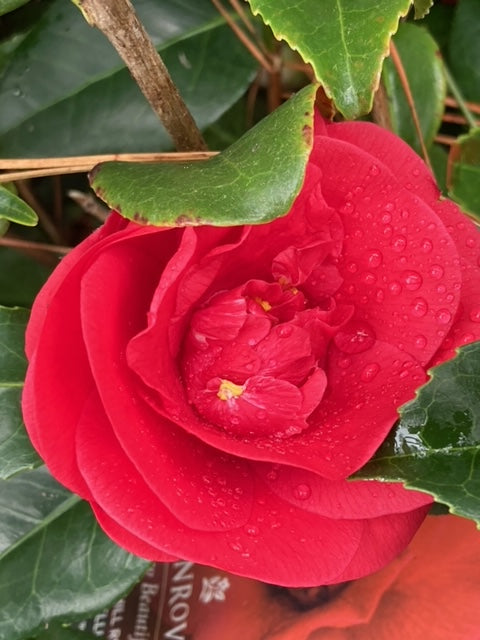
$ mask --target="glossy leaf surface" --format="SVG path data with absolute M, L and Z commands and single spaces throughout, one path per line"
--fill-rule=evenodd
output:
M 328 96 L 332 98 L 340 112 L 349 120 L 371 111 L 373 94 L 378 84 L 383 59 L 388 53 L 390 37 L 397 30 L 399 18 L 407 14 L 412 0 L 337 0 L 333 1 L 303 0 L 248 0 L 253 12 L 261 15 L 278 39 L 284 39 L 292 48 L 297 50 L 306 62 L 311 63 L 319 82 L 323 85 Z
M 310 85 L 257 125 L 224 152 L 204 162 L 147 164 L 125 163 L 107 163 L 100 165 L 93 173 L 92 185 L 99 196 L 126 218 L 156 225 L 176 226 L 206 224 L 221 226 L 264 223 L 287 213 L 302 184 L 306 165 L 313 141 L 313 102 L 317 86 Z
M 466 210 L 473 214 L 478 219 L 480 219 L 480 128 L 471 131 L 469 134 L 460 137 L 450 149 L 449 160 L 449 174 L 448 181 L 449 195 L 461 205 Z
M 0 185 L 0 218 L 1 218 L 27 226 L 36 226 L 38 219 L 37 215 L 29 205 L 16 195 L 6 188 Z
M 102 33 L 88 25 L 79 10 L 69 1 L 55 0 L 44 13 L 33 29 L 14 51 L 0 79 L 0 101 L 2 105 L 2 117 L 0 123 L 0 154 L 4 157 L 34 157 L 134 151 L 156 151 L 171 147 L 170 139 L 111 45 Z M 255 73 L 256 62 L 219 15 L 209 0 L 186 4 L 180 0 L 138 0 L 135 7 L 201 129 L 213 122 L 244 93 Z
M 404 70 L 413 99 L 414 108 L 419 120 L 423 138 L 427 147 L 431 145 L 440 126 L 446 92 L 446 83 L 443 71 L 443 65 L 436 43 L 425 29 L 413 24 L 406 23 L 401 25 L 398 32 L 393 39 Z M 422 151 L 409 104 L 397 70 L 391 57 L 385 61 L 382 77 L 388 100 L 391 129 L 418 152 Z M 423 63 L 419 66 L 419 58 Z
M 123 551 L 107 538 L 99 528 L 88 505 L 58 485 L 43 469 L 21 474 L 8 481 L 1 481 L 0 489 L 2 516 L 0 531 L 3 549 L 0 554 L 0 640 L 14 640 L 29 637 L 42 630 L 46 621 L 74 622 L 107 607 L 124 595 L 146 569 L 148 563 Z
M 31 445 L 23 425 L 20 407 L 20 399 L 25 374 L 26 364 L 24 353 L 24 333 L 29 314 L 27 310 L 15 308 L 11 309 L 0 307 L 0 478 L 6 478 L 20 471 L 38 466 L 40 460 Z
M 407 487 L 430 493 L 437 501 L 448 505 L 451 512 L 474 520 L 480 525 L 480 342 L 461 348 L 456 358 L 431 370 L 431 380 L 419 390 L 415 400 L 403 406 L 400 411 L 400 422 L 370 462 L 356 474 L 356 478 L 404 482 Z

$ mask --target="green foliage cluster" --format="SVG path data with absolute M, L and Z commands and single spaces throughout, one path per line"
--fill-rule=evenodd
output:
M 479 0 L 459 0 L 458 5 L 429 0 L 297 0 L 249 0 L 254 26 L 265 47 L 291 59 L 293 50 L 312 66 L 316 79 L 345 118 L 372 117 L 398 134 L 419 152 L 427 152 L 440 184 L 473 215 L 480 215 L 480 158 L 478 129 L 465 101 L 480 102 L 479 38 L 480 8 Z M 52 479 L 27 441 L 18 405 L 25 373 L 23 336 L 29 312 L 11 305 L 29 306 L 57 259 L 27 249 L 22 254 L 0 246 L 0 328 L 0 640 L 80 640 L 88 636 L 65 626 L 108 606 L 126 592 L 146 569 L 148 564 L 120 550 L 102 534 L 86 506 Z M 212 149 L 234 145 L 207 168 L 188 166 L 197 186 L 195 204 L 198 221 L 214 224 L 254 223 L 285 214 L 300 187 L 310 146 L 302 131 L 311 124 L 313 84 L 241 139 L 242 134 L 266 112 L 265 74 L 258 75 L 256 62 L 209 0 L 135 0 L 133 4 Z M 2 158 L 69 156 L 84 154 L 169 151 L 170 140 L 104 35 L 88 26 L 75 6 L 65 0 L 0 0 L 0 154 Z M 480 521 L 479 346 L 471 344 L 453 361 L 437 368 L 416 399 L 402 409 L 400 421 L 387 442 L 357 477 L 401 481 L 408 487 L 429 492 L 456 513 Z M 174 224 L 184 203 L 185 166 L 152 166 L 107 164 L 97 172 L 93 184 L 111 205 L 120 206 L 127 217 L 139 216 L 154 224 Z M 0 187 L 0 236 L 10 228 L 16 238 L 28 242 L 75 242 L 95 225 L 46 178 L 34 189 L 43 206 L 24 200 L 11 185 Z M 211 218 L 212 185 L 233 182 L 231 196 L 235 208 L 239 190 L 264 203 L 265 216 L 253 220 L 251 207 L 220 210 L 217 217 Z M 62 197 L 64 217 L 51 231 L 43 220 L 39 228 L 28 230 L 43 209 L 55 209 Z M 444 121 L 446 93 L 454 97 L 464 121 Z M 64 187 L 86 189 L 86 177 L 64 178 Z M 392 39 L 403 69 L 403 79 L 392 57 L 385 60 Z M 152 204 L 152 198 L 170 202 L 161 219 Z M 438 133 L 454 141 L 449 161 Z M 252 81 L 260 95 L 256 110 L 251 109 Z M 306 75 L 294 76 L 294 90 L 306 85 Z M 272 33 L 289 44 L 275 45 Z M 406 96 L 405 77 L 412 97 Z M 265 149 L 275 139 L 278 147 Z

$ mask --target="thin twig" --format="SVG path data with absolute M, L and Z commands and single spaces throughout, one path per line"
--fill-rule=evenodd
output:
M 437 134 L 434 140 L 440 144 L 444 144 L 445 145 L 450 146 L 456 143 L 457 140 L 456 137 L 442 134 Z
M 59 254 L 66 254 L 71 251 L 72 247 L 42 243 L 28 241 L 10 237 L 2 236 L 4 237 L 0 237 L 0 246 L 4 246 L 14 248 L 28 250 L 35 250 L 46 251 Z
M 206 148 L 206 144 L 189 111 L 172 80 L 165 65 L 136 15 L 129 0 L 75 0 L 89 24 L 98 27 L 110 41 L 124 61 L 136 82 L 171 137 L 177 150 L 200 150 Z
M 53 243 L 58 244 L 62 244 L 62 239 L 61 235 L 48 214 L 29 187 L 24 181 L 18 181 L 17 186 L 19 194 L 24 201 L 37 213 L 40 224 Z
M 454 79 L 450 73 L 445 63 L 443 66 L 446 80 L 448 86 L 456 101 L 461 112 L 462 112 L 468 123 L 470 128 L 476 128 L 476 123 L 464 99 L 462 94 Z
M 392 40 L 390 44 L 390 52 L 392 59 L 392 61 L 398 74 L 412 117 L 424 159 L 428 167 L 433 171 L 426 147 L 417 112 L 415 106 L 413 97 L 405 70 L 396 46 Z
M 467 107 L 469 111 L 473 113 L 480 114 L 480 104 L 472 102 L 464 101 L 465 106 Z M 455 108 L 459 108 L 459 104 L 455 98 L 450 96 L 446 96 L 445 101 L 446 106 Z
M 461 125 L 466 125 L 468 124 L 466 118 L 460 115 L 455 114 L 446 112 L 447 113 L 444 113 L 442 117 L 442 121 Z M 476 121 L 478 126 L 480 125 L 480 121 Z
M 268 73 L 272 73 L 274 70 L 272 64 L 256 45 L 251 42 L 248 37 L 241 29 L 237 23 L 232 18 L 228 11 L 226 11 L 219 0 L 213 0 L 211 1 L 242 43 Z
M 151 153 L 131 153 L 109 154 L 78 156 L 67 157 L 11 159 L 0 159 L 0 169 L 7 169 L 11 170 L 20 169 L 33 169 L 67 167 L 72 167 L 78 165 L 94 167 L 98 163 L 113 161 L 146 162 L 178 161 L 183 162 L 199 160 L 204 160 L 218 153 L 213 151 L 194 151 L 192 152 L 173 152 Z
M 105 207 L 91 194 L 72 189 L 67 192 L 68 197 L 78 204 L 85 212 L 101 222 L 105 222 L 109 213 L 109 209 Z
M 230 3 L 239 16 L 240 18 L 252 35 L 256 35 L 256 31 L 245 10 L 241 5 L 238 0 L 229 0 Z
M 13 160 L 0 160 L 0 169 L 14 169 L 25 167 L 23 170 L 0 173 L 0 183 L 12 182 L 18 180 L 67 174 L 84 173 L 92 170 L 94 166 L 103 162 L 114 161 L 143 163 L 162 162 L 184 162 L 205 160 L 219 153 L 217 152 L 182 152 L 178 153 L 122 154 L 77 157 L 72 159 L 68 158 L 48 158 L 36 160 L 25 159 Z

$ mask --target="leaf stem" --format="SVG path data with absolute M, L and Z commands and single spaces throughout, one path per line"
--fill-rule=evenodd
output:
M 206 149 L 206 145 L 200 132 L 171 78 L 165 65 L 136 15 L 130 0 L 72 0 L 80 9 L 89 24 L 98 28 L 105 34 L 125 63 L 134 79 L 169 134 L 178 150 L 199 150 Z
M 447 84 L 457 103 L 460 110 L 463 114 L 470 128 L 476 128 L 477 124 L 472 114 L 468 108 L 466 103 L 460 90 L 454 79 L 446 65 L 444 63 L 444 71 L 447 83 Z
M 392 60 L 399 77 L 412 117 L 413 122 L 416 130 L 423 157 L 425 162 L 431 171 L 433 171 L 424 139 L 410 86 L 401 58 L 392 39 L 390 45 L 390 52 Z

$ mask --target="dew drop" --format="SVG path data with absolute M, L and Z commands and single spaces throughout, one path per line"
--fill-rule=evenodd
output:
M 469 316 L 471 321 L 475 323 L 480 323 L 480 307 L 475 307 L 470 311 Z
M 293 494 L 296 499 L 299 500 L 307 500 L 311 495 L 311 487 L 306 484 L 302 483 L 298 485 L 293 489 Z
M 267 479 L 270 481 L 276 481 L 278 478 L 278 472 L 275 470 L 270 470 L 266 475 Z
M 383 254 L 379 251 L 372 251 L 368 257 L 368 264 L 370 268 L 377 268 L 381 265 L 383 258 Z
M 382 289 L 378 289 L 376 292 L 375 297 L 376 301 L 380 303 L 384 301 L 385 295 L 383 290 Z
M 16 97 L 17 97 L 21 96 L 21 92 L 20 88 L 16 87 L 13 91 L 13 95 Z
M 451 321 L 452 316 L 449 310 L 447 309 L 440 309 L 436 314 L 436 319 L 439 324 L 447 324 Z
M 432 278 L 437 279 L 437 280 L 442 278 L 444 274 L 444 270 L 442 266 L 438 264 L 433 264 L 430 270 L 430 274 Z
M 424 298 L 418 297 L 413 300 L 410 311 L 414 317 L 421 317 L 425 316 L 428 310 L 428 303 Z
M 389 202 L 384 206 L 384 210 L 388 212 L 392 212 L 394 209 L 395 208 L 393 203 Z
M 417 349 L 423 349 L 425 348 L 427 344 L 427 340 L 425 336 L 420 334 L 416 336 L 414 340 L 414 344 Z
M 418 177 L 420 174 L 420 170 L 418 168 L 414 168 L 412 171 L 412 175 L 416 177 Z
M 401 216 L 404 220 L 408 219 L 409 215 L 409 211 L 406 209 L 405 209 L 401 211 Z
M 438 285 L 437 288 L 437 293 L 442 294 L 444 294 L 446 291 L 446 286 L 444 285 Z
M 374 285 L 376 281 L 376 277 L 373 273 L 369 272 L 364 272 L 366 273 L 362 274 L 362 278 L 361 278 L 364 283 L 368 285 Z
M 387 224 L 390 222 L 392 217 L 390 213 L 385 213 L 381 218 L 381 222 L 386 225 Z
M 407 270 L 402 273 L 402 279 L 406 289 L 410 291 L 415 291 L 420 288 L 423 282 L 423 278 L 418 272 L 411 270 Z
M 257 419 L 262 421 L 265 420 L 267 416 L 267 412 L 264 410 L 258 410 L 255 415 Z
M 392 281 L 388 286 L 389 292 L 393 295 L 398 295 L 402 292 L 402 288 L 401 284 L 397 281 Z
M 466 239 L 465 243 L 468 248 L 473 248 L 475 247 L 476 243 L 475 239 L 470 237 Z
M 352 214 L 355 210 L 355 208 L 352 202 L 347 201 L 340 209 L 340 212 L 347 215 Z
M 433 244 L 429 239 L 425 238 L 422 240 L 421 247 L 423 253 L 430 253 L 433 249 Z
M 397 252 L 401 252 L 406 248 L 407 242 L 406 237 L 402 235 L 398 235 L 393 238 L 392 239 L 390 244 L 391 244 L 393 250 Z
M 347 266 L 348 271 L 352 273 L 355 273 L 358 269 L 358 265 L 354 262 L 350 262 Z
M 376 337 L 375 333 L 372 327 L 366 323 L 362 322 L 358 322 L 350 324 L 350 327 L 342 328 L 334 337 L 334 342 L 339 349 L 345 353 L 352 354 L 360 353 L 365 351 L 372 347 L 375 341 Z
M 362 371 L 360 375 L 361 380 L 365 382 L 369 382 L 373 380 L 376 376 L 380 370 L 380 365 L 377 363 L 370 363 L 365 366 Z
M 257 526 L 253 525 L 246 525 L 244 529 L 247 534 L 248 535 L 254 537 L 259 535 L 259 530 Z
M 283 338 L 286 338 L 291 336 L 293 331 L 293 326 L 289 324 L 285 324 L 281 326 L 280 327 L 278 331 L 278 335 Z
M 230 542 L 229 545 L 232 550 L 241 553 L 243 550 L 243 546 L 238 542 Z
M 347 369 L 351 364 L 351 359 L 346 357 L 342 357 L 344 358 L 340 358 L 338 362 L 339 367 L 343 369 Z
M 375 164 L 372 164 L 370 168 L 369 173 L 371 176 L 375 176 L 379 175 L 380 171 L 379 167 Z

